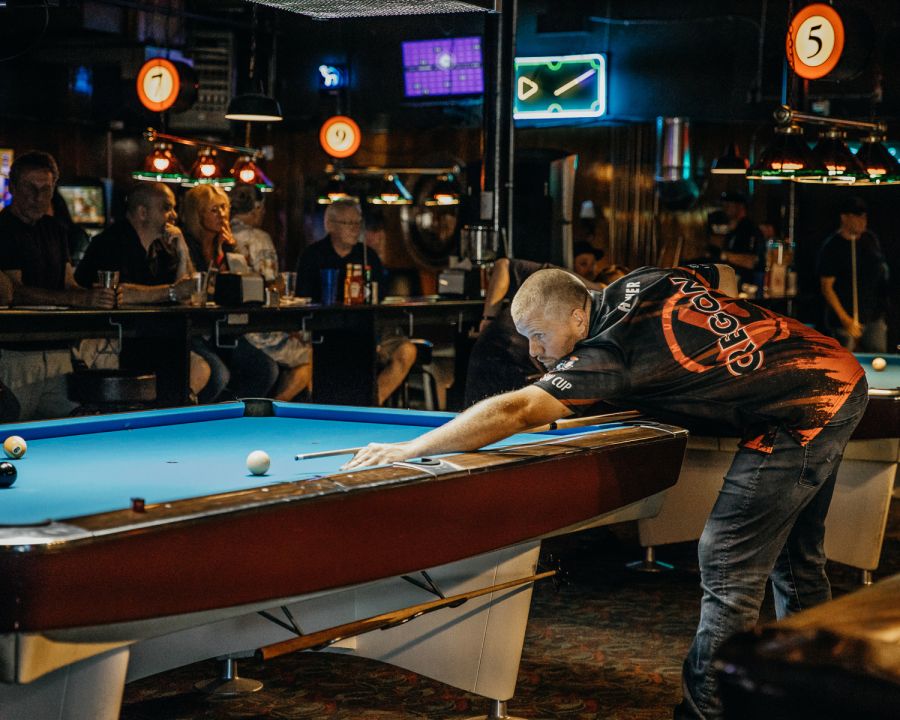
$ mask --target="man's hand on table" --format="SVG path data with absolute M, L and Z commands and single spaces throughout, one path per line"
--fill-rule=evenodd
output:
M 342 466 L 341 470 L 349 470 L 354 468 L 388 464 L 405 460 L 415 457 L 419 454 L 414 449 L 413 441 L 394 443 L 371 443 L 357 452 L 353 458 Z
M 122 301 L 122 288 L 105 288 L 95 287 L 80 291 L 77 304 L 83 307 L 106 309 L 113 309 Z

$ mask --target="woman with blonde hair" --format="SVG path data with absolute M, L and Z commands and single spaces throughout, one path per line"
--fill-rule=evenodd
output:
M 234 240 L 229 222 L 230 210 L 229 197 L 221 187 L 209 184 L 201 184 L 190 189 L 184 196 L 181 214 L 185 236 L 194 266 L 199 270 L 204 271 L 211 269 L 227 269 L 226 253 L 234 250 Z
M 235 251 L 235 245 L 229 222 L 230 204 L 227 194 L 218 186 L 206 184 L 195 186 L 184 195 L 181 216 L 185 238 L 192 262 L 197 270 L 228 270 L 227 253 Z M 265 353 L 241 337 L 233 350 L 213 347 L 209 340 L 198 341 L 193 349 L 203 356 L 213 368 L 214 362 L 219 370 L 227 367 L 226 374 L 230 376 L 227 386 L 237 398 L 266 397 L 278 378 L 278 364 Z

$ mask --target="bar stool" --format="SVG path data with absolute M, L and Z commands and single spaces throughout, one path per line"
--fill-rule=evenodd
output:
M 71 415 L 86 415 L 147 409 L 155 404 L 157 396 L 156 374 L 151 372 L 143 373 L 118 369 L 77 369 L 67 377 L 69 400 L 80 404 Z

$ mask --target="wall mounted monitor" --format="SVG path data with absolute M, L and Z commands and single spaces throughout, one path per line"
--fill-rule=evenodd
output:
M 482 40 L 479 36 L 429 40 L 408 41 L 402 43 L 404 74 L 405 96 L 409 98 L 480 94 L 484 91 Z
M 101 225 L 105 223 L 106 215 L 104 189 L 102 185 L 96 185 L 86 184 L 82 185 L 68 184 L 61 184 L 58 188 L 60 194 L 65 201 L 74 223 L 81 225 Z

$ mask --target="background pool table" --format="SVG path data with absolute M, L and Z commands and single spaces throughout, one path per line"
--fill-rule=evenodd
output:
M 22 717 L 116 719 L 124 682 L 200 659 L 253 650 L 291 637 L 293 632 L 256 614 L 288 607 L 305 634 L 432 600 L 436 595 L 402 578 L 426 570 L 445 596 L 525 579 L 521 584 L 386 630 L 353 638 L 336 648 L 400 665 L 500 702 L 513 694 L 541 537 L 599 524 L 644 517 L 659 510 L 663 491 L 676 481 L 686 442 L 684 430 L 647 422 L 619 422 L 516 436 L 486 451 L 450 455 L 343 473 L 337 470 L 347 456 L 295 462 L 295 453 L 358 446 L 370 441 L 407 439 L 450 419 L 450 414 L 286 404 L 261 401 L 0 427 L 0 435 L 21 434 L 30 444 L 14 487 L 0 491 L 0 577 L 11 579 L 0 587 L 0 707 Z M 268 475 L 250 476 L 243 461 L 252 449 L 265 449 L 273 459 Z

